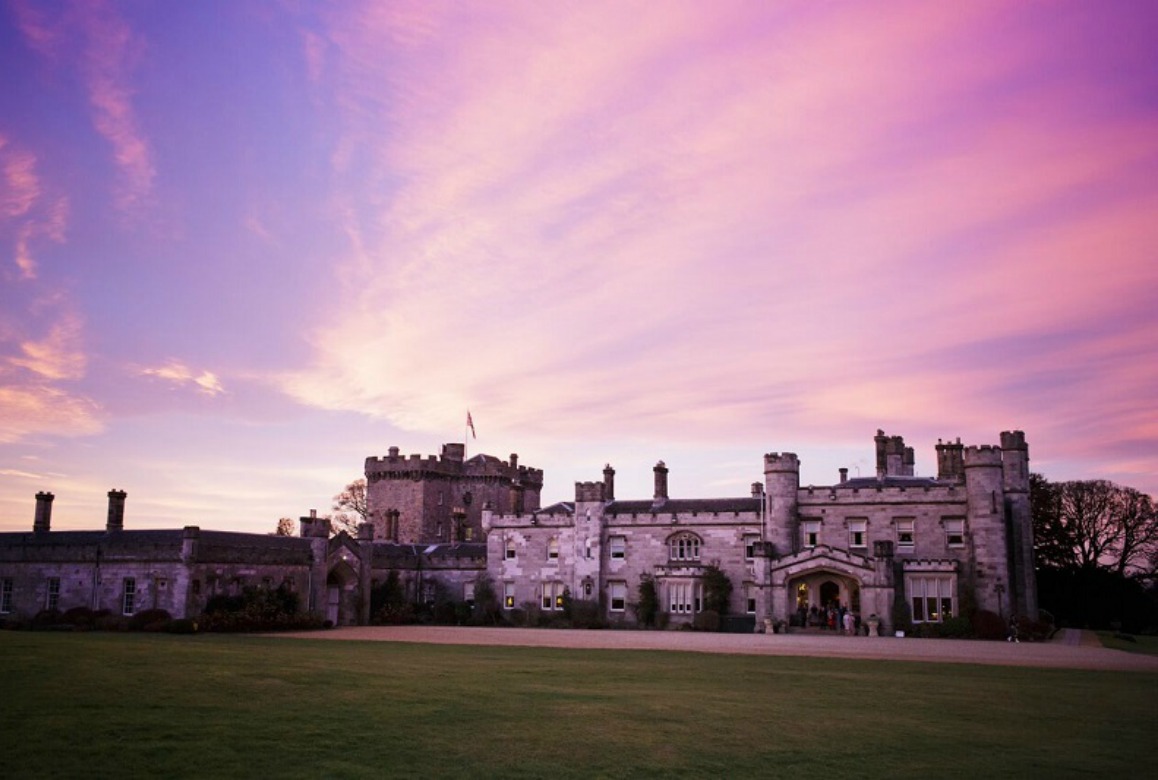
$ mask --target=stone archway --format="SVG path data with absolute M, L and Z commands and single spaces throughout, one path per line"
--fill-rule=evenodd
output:
M 358 574 L 346 560 L 339 560 L 329 571 L 326 582 L 326 619 L 335 626 L 344 625 L 353 625 L 358 623 L 358 606 L 360 591 Z

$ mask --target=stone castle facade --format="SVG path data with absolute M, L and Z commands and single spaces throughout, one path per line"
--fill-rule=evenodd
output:
M 667 466 L 661 461 L 654 468 L 655 491 L 651 500 L 620 500 L 615 493 L 613 468 L 605 467 L 602 481 L 575 483 L 575 500 L 524 513 L 484 512 L 488 568 L 508 608 L 529 603 L 546 610 L 560 608 L 564 589 L 577 598 L 598 600 L 610 621 L 630 623 L 642 575 L 652 575 L 658 587 L 661 607 L 672 623 L 691 622 L 702 609 L 704 568 L 714 564 L 728 576 L 734 588 L 729 612 L 782 623 L 798 622 L 801 615 L 837 603 L 865 618 L 874 615 L 889 629 L 897 602 L 906 604 L 914 622 L 942 621 L 961 612 L 963 599 L 1004 616 L 1037 613 L 1029 500 L 1028 448 L 1022 431 L 1003 432 L 1000 445 L 964 446 L 960 443 L 937 443 L 938 477 L 913 476 L 913 452 L 899 437 L 876 434 L 877 475 L 850 479 L 842 468 L 839 481 L 826 487 L 799 485 L 800 462 L 794 453 L 769 453 L 763 459 L 764 480 L 754 484 L 748 498 L 680 499 L 669 497 Z
M 443 599 L 471 601 L 479 575 L 488 574 L 505 609 L 561 610 L 564 593 L 595 603 L 608 623 L 631 625 L 642 574 L 656 579 L 662 610 L 671 624 L 690 623 L 703 608 L 703 576 L 708 565 L 718 566 L 734 585 L 729 612 L 762 621 L 795 622 L 812 608 L 838 603 L 864 618 L 874 615 L 889 629 L 898 604 L 905 604 L 914 622 L 941 621 L 960 613 L 966 600 L 1006 617 L 1037 612 L 1029 497 L 1028 447 L 1022 431 L 1003 432 L 998 445 L 964 446 L 960 441 L 936 444 L 938 476 L 914 477 L 914 454 L 901 437 L 876 433 L 876 476 L 848 478 L 846 468 L 831 486 L 801 486 L 799 457 L 789 452 L 763 456 L 763 478 L 742 498 L 671 498 L 666 464 L 655 465 L 652 498 L 622 500 L 615 493 L 615 470 L 607 465 L 600 481 L 575 483 L 574 500 L 541 507 L 542 471 L 480 454 L 466 460 L 462 444 L 447 444 L 439 457 L 389 455 L 365 460 L 369 517 L 357 534 L 330 537 L 325 519 L 302 517 L 300 537 L 201 530 L 130 530 L 124 526 L 125 492 L 110 490 L 108 520 L 103 531 L 51 531 L 52 493 L 38 493 L 32 532 L 0 533 L 0 619 L 80 606 L 124 614 L 159 607 L 178 617 L 196 617 L 213 594 L 235 594 L 245 587 L 289 587 L 301 594 L 303 607 L 339 625 L 368 623 L 371 589 L 396 571 L 407 594 L 417 603 Z

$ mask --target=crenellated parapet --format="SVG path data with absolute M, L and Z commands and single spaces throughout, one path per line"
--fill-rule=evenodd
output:
M 606 500 L 605 483 L 600 481 L 575 482 L 575 503 L 594 502 L 602 502 Z
M 1001 468 L 1002 464 L 1002 449 L 994 445 L 975 445 L 966 447 L 963 454 L 963 462 L 966 469 L 982 467 Z
M 794 473 L 798 474 L 800 470 L 800 462 L 796 453 L 788 452 L 781 453 L 777 452 L 773 452 L 764 454 L 764 474 L 777 473 Z

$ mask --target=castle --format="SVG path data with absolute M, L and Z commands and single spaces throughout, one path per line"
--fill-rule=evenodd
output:
M 900 437 L 876 432 L 876 476 L 849 478 L 845 468 L 832 486 L 800 486 L 800 461 L 795 453 L 770 453 L 763 456 L 763 477 L 744 498 L 670 498 L 667 466 L 661 461 L 654 468 L 654 495 L 649 499 L 619 500 L 615 493 L 615 470 L 608 464 L 600 481 L 576 482 L 574 500 L 541 507 L 542 471 L 482 454 L 466 460 L 463 444 L 446 444 L 440 457 L 400 456 L 397 449 L 365 461 L 369 521 L 356 534 L 330 537 L 325 519 L 302 517 L 300 537 L 207 531 L 192 526 L 177 530 L 125 530 L 123 491 L 111 491 L 105 531 L 51 531 L 51 493 L 38 493 L 32 532 L 0 533 L 0 616 L 82 606 L 128 614 L 147 607 L 164 608 L 175 616 L 197 616 L 211 595 L 284 584 L 302 594 L 304 607 L 339 624 L 368 623 L 371 588 L 396 571 L 414 602 L 431 602 L 437 597 L 472 603 L 479 574 L 489 574 L 503 609 L 562 610 L 565 594 L 594 603 L 608 623 L 630 625 L 642 575 L 653 576 L 669 624 L 688 623 L 704 608 L 703 578 L 707 566 L 717 566 L 734 584 L 729 613 L 750 617 L 753 623 L 796 623 L 813 608 L 838 604 L 889 629 L 900 603 L 914 622 L 938 622 L 960 613 L 966 602 L 1005 616 L 1037 614 L 1029 493 L 1028 447 L 1022 431 L 1002 432 L 999 446 L 937 442 L 937 477 L 915 477 L 913 452 Z

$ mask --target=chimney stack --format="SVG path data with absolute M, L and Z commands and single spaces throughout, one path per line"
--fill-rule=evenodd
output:
M 839 470 L 840 477 L 839 482 L 843 484 L 847 481 L 848 475 L 848 467 L 841 467 Z
M 654 473 L 655 490 L 654 499 L 657 501 L 665 501 L 668 497 L 668 483 L 667 481 L 668 469 L 661 459 L 653 469 Z
M 108 492 L 108 513 L 106 530 L 110 532 L 123 530 L 124 522 L 124 505 L 127 494 L 125 491 L 115 489 Z
M 614 490 L 614 486 L 615 470 L 608 464 L 606 464 L 603 471 L 604 491 L 604 498 L 608 501 L 615 501 Z
M 50 531 L 52 503 L 54 499 L 54 494 L 47 492 L 38 492 L 36 495 L 36 510 L 35 510 L 33 531 L 37 533 L 41 533 Z

